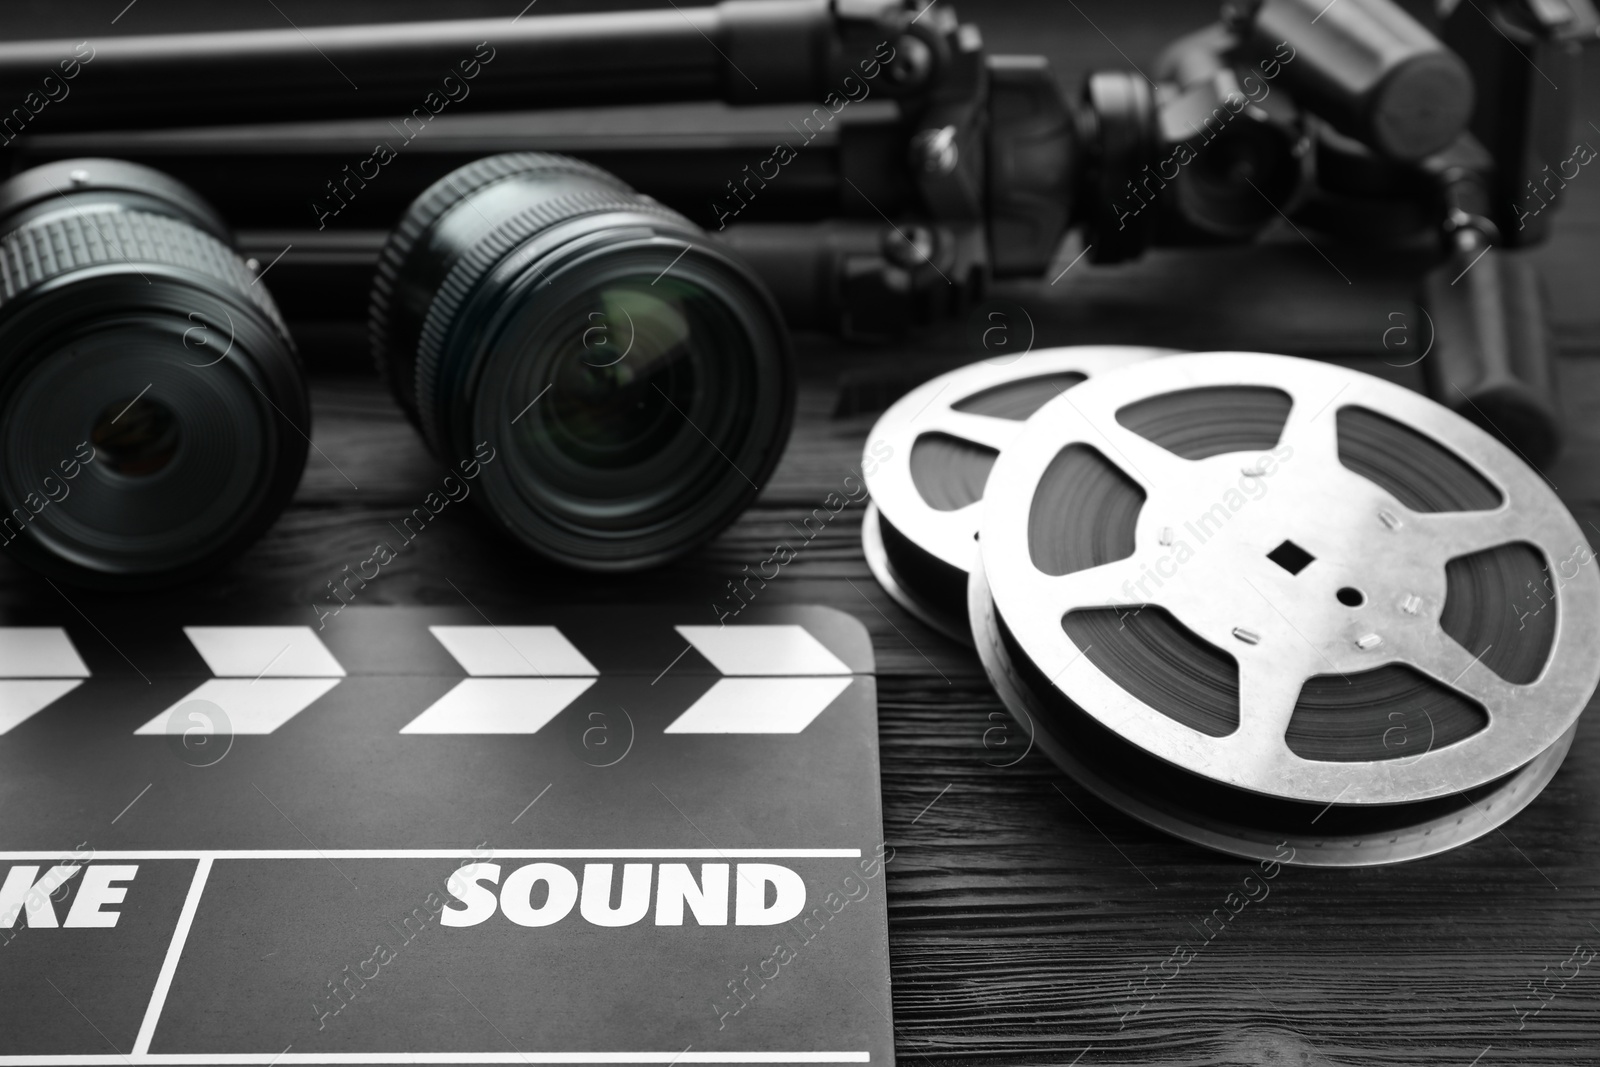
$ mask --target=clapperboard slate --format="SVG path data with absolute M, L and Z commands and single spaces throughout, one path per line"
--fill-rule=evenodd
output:
M 318 631 L 308 612 L 80 615 L 63 606 L 59 614 L 5 613 L 0 653 L 0 1064 L 345 1063 L 893 1063 L 873 660 L 868 634 L 850 617 L 825 607 L 748 608 L 735 625 L 699 625 L 707 613 L 683 607 L 540 609 L 488 618 L 474 609 L 347 607 Z

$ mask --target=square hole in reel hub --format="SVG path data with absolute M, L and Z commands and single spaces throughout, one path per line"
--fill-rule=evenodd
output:
M 1267 554 L 1268 558 L 1293 575 L 1297 575 L 1308 565 L 1315 560 L 1314 556 L 1290 540 L 1285 540 Z

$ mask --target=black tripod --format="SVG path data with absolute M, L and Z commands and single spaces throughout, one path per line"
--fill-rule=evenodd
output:
M 1537 279 L 1514 250 L 1546 237 L 1569 154 L 1572 91 L 1579 46 L 1596 34 L 1589 0 L 1454 4 L 1433 33 L 1387 0 L 1273 0 L 1225 4 L 1219 23 L 1173 44 L 1149 70 L 1092 73 L 1076 100 L 1064 100 L 1042 58 L 986 54 L 979 30 L 940 2 L 917 8 L 895 0 L 731 0 L 712 7 L 490 20 L 116 38 L 76 55 L 74 42 L 16 42 L 0 48 L 0 99 L 49 98 L 40 74 L 76 56 L 69 95 L 35 126 L 30 104 L 0 120 L 16 168 L 93 149 L 162 164 L 206 191 L 236 226 L 296 232 L 292 242 L 364 291 L 375 251 L 327 223 L 387 226 L 416 191 L 462 160 L 503 148 L 504 128 L 487 121 L 448 152 L 408 157 L 407 144 L 435 115 L 670 101 L 816 105 L 778 144 L 759 135 L 572 137 L 575 149 L 721 233 L 774 289 L 792 328 L 827 328 L 857 339 L 891 337 L 973 303 L 993 280 L 1042 276 L 1069 230 L 1079 230 L 1090 262 L 1129 260 L 1151 247 L 1249 243 L 1280 218 L 1362 246 L 1432 249 L 1438 265 L 1420 284 L 1438 338 L 1426 367 L 1433 397 L 1493 430 L 1539 463 L 1560 443 Z M 337 119 L 396 116 L 381 145 L 354 144 Z M 270 124 L 311 121 L 326 135 L 274 133 Z M 283 188 L 315 188 L 314 198 L 285 202 Z M 30 138 L 37 130 L 85 132 L 69 137 Z

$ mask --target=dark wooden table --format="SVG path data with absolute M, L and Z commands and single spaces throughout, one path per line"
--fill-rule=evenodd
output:
M 856 467 L 862 442 L 884 397 L 908 385 L 905 368 L 972 359 L 964 323 L 954 321 L 893 350 L 859 350 L 803 338 L 800 418 L 786 457 L 757 504 L 712 545 L 675 566 L 634 578 L 596 578 L 553 571 L 513 549 L 471 510 L 450 509 L 358 595 L 361 604 L 481 604 L 660 601 L 703 605 L 708 624 L 727 582 L 786 542 L 799 553 L 757 602 L 833 604 L 870 628 L 878 655 L 885 833 L 896 851 L 889 875 L 895 1030 L 903 1063 L 1380 1064 L 1600 1063 L 1600 964 L 1561 984 L 1576 946 L 1600 949 L 1600 732 L 1590 723 L 1547 792 L 1502 830 L 1446 855 L 1394 867 L 1331 871 L 1287 868 L 1210 942 L 1200 929 L 1254 868 L 1153 832 L 1088 795 L 1035 752 L 1012 766 L 994 728 L 1004 717 L 974 655 L 924 628 L 895 606 L 868 574 L 859 545 L 860 506 L 847 507 L 809 542 L 796 529 Z M 1008 294 L 1034 313 L 1040 345 L 1109 341 L 1312 354 L 1420 386 L 1419 372 L 1382 342 L 1397 320 L 1415 325 L 1414 280 L 1402 264 L 1320 240 L 1328 259 L 1288 231 L 1260 249 L 1153 255 L 1128 267 L 1075 269 L 1054 286 L 1019 286 Z M 194 603 L 305 605 L 307 623 L 341 567 L 367 557 L 395 519 L 417 506 L 442 475 L 373 375 L 335 368 L 315 375 L 315 450 L 293 505 L 245 559 L 172 597 Z M 1573 181 L 1555 240 L 1536 254 L 1551 292 L 1569 434 L 1567 450 L 1545 473 L 1588 530 L 1600 516 L 1600 175 Z M 1026 1 L 966 8 L 993 51 L 1047 51 L 1068 85 L 1088 69 L 1145 61 L 1168 39 L 1208 18 L 1212 4 Z M 0 566 L 0 595 L 9 603 L 51 601 L 53 590 L 7 564 Z M 312 367 L 350 368 L 351 353 L 311 345 Z M 183 28 L 155 0 L 151 28 Z M 91 616 L 111 600 L 74 593 L 75 604 Z M 1556 996 L 1543 1007 L 1530 989 L 1548 977 Z M 1174 974 L 1173 951 L 1186 944 L 1194 953 Z M 1600 116 L 1592 90 L 1582 114 Z

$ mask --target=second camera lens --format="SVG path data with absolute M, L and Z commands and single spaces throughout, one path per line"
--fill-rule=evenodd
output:
M 792 418 L 793 380 L 785 331 L 773 301 L 757 280 L 690 222 L 595 167 L 557 155 L 521 153 L 483 159 L 442 179 L 416 200 L 392 235 L 380 261 L 370 324 L 374 351 L 397 396 L 442 461 L 456 462 L 488 445 L 496 459 L 482 466 L 483 504 L 516 539 L 553 560 L 590 570 L 630 570 L 662 563 L 713 537 L 751 501 L 782 453 Z

